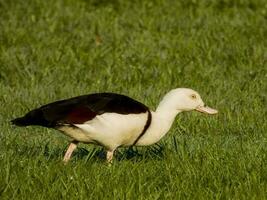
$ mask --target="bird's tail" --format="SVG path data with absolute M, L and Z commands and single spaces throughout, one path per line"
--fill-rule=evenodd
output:
M 27 117 L 21 117 L 19 118 L 18 118 L 11 120 L 11 123 L 18 126 L 27 126 L 31 124 L 28 119 Z
M 45 119 L 43 115 L 42 110 L 38 109 L 36 109 L 27 113 L 25 116 L 11 120 L 11 123 L 18 126 L 23 126 L 36 125 L 45 126 L 47 127 L 52 125 Z

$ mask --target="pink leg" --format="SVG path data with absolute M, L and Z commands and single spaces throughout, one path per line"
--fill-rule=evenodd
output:
M 64 156 L 63 162 L 66 163 L 69 161 L 73 152 L 77 147 L 78 142 L 74 141 L 72 142 L 71 142 Z
M 106 158 L 108 163 L 112 163 L 113 156 L 114 150 L 110 150 L 112 151 L 108 150 L 107 153 Z

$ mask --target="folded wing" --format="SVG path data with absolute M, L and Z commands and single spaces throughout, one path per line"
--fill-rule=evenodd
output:
M 134 114 L 146 112 L 148 109 L 145 105 L 129 97 L 123 95 L 112 93 L 97 93 L 88 95 L 80 96 L 69 99 L 54 102 L 33 110 L 28 113 L 23 117 L 12 120 L 13 123 L 20 126 L 37 125 L 48 127 L 54 127 L 59 126 L 63 124 L 81 124 L 85 122 L 93 119 L 96 115 L 100 115 L 104 113 L 110 112 L 122 114 L 129 114 L 134 113 Z

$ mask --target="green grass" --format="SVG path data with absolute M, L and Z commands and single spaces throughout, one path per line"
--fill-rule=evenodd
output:
M 185 1 L 159 0 L 155 1 L 91 0 L 38 0 L 12 1 L 0 0 L 0 199 L 152 199 L 267 199 L 267 39 L 267 4 L 265 0 L 189 0 Z M 22 115 L 29 110 L 49 102 L 92 92 L 108 91 L 126 94 L 142 102 L 155 109 L 161 97 L 169 90 L 178 87 L 188 87 L 199 91 L 206 103 L 220 111 L 219 115 L 212 117 L 193 112 L 179 114 L 169 134 L 157 145 L 135 149 L 138 153 L 133 156 L 126 149 L 120 149 L 112 166 L 108 168 L 101 156 L 101 148 L 88 145 L 80 145 L 69 165 L 64 166 L 61 161 L 68 142 L 56 131 L 38 127 L 18 128 L 10 125 L 9 120 Z

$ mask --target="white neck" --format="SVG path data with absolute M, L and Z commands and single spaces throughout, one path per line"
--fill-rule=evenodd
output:
M 152 116 L 152 120 L 150 126 L 144 135 L 139 141 L 137 144 L 138 146 L 147 145 L 153 144 L 157 142 L 164 136 L 165 136 L 171 127 L 172 123 L 173 123 L 175 118 L 178 113 L 182 112 L 182 111 L 174 109 L 172 107 L 170 103 L 164 99 L 160 103 L 155 112 L 151 111 Z

